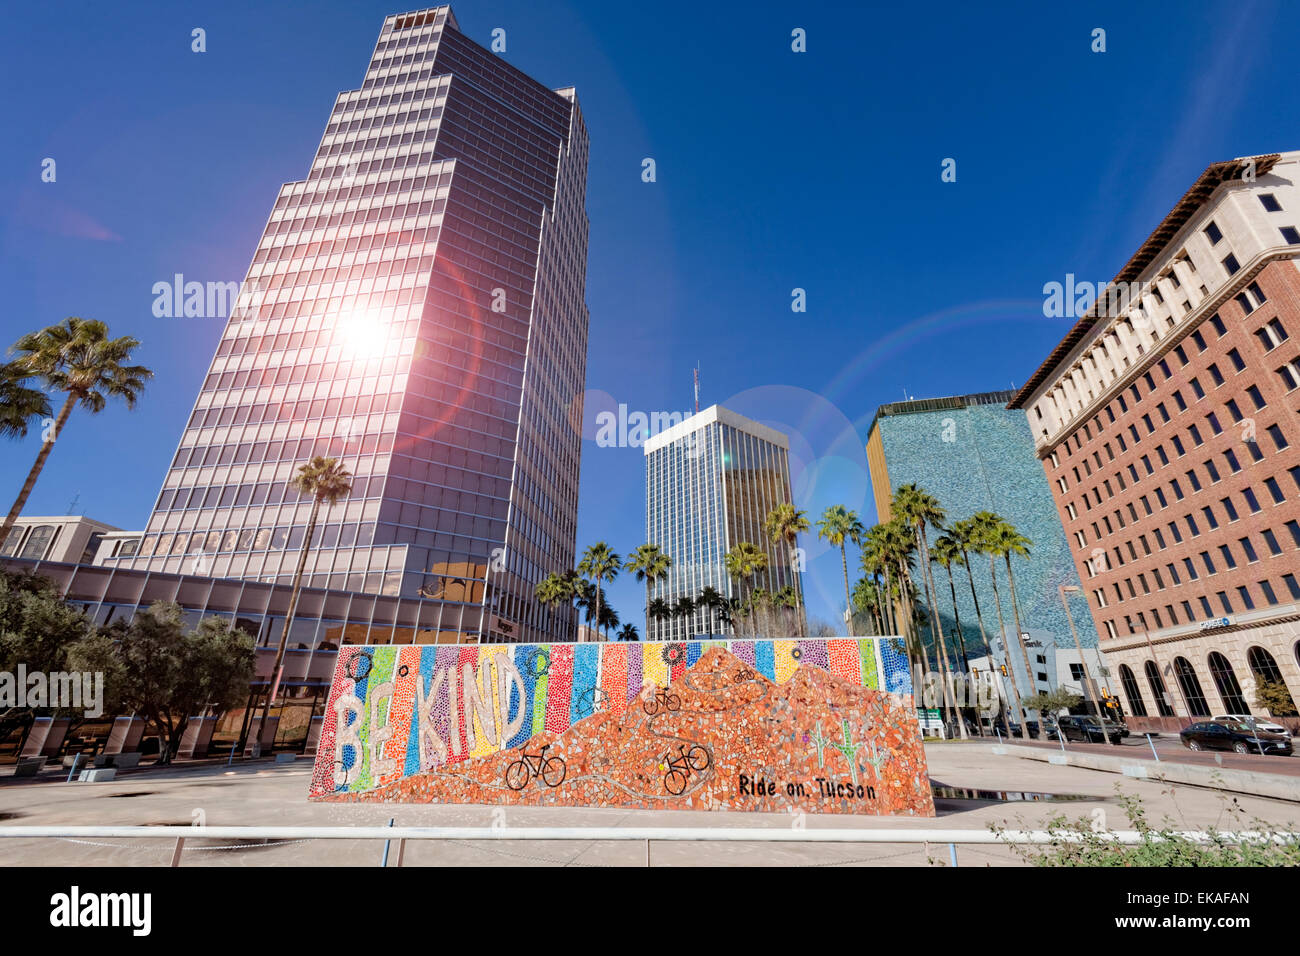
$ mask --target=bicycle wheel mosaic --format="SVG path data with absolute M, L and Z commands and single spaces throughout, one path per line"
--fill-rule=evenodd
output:
M 340 650 L 309 792 L 314 800 L 770 811 L 793 810 L 826 813 L 935 815 L 913 701 L 907 659 L 897 639 L 832 639 L 450 646 L 346 646 Z

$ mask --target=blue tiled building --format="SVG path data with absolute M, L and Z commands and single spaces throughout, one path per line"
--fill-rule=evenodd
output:
M 869 431 L 867 453 L 879 521 L 890 519 L 892 494 L 903 484 L 915 483 L 939 500 L 951 523 L 981 511 L 997 512 L 1033 542 L 1029 560 L 1012 557 L 1022 629 L 1027 634 L 1036 690 L 1064 684 L 1077 691 L 1080 686 L 1078 659 L 1058 587 L 1079 584 L 1064 531 L 1023 411 L 1005 408 L 1015 393 L 1008 391 L 886 404 L 878 409 Z M 975 588 L 996 661 L 1005 664 L 987 557 L 972 555 Z M 984 654 L 965 568 L 953 566 L 962 634 L 971 659 Z M 1083 593 L 1066 594 L 1092 676 L 1097 677 L 1097 633 Z M 952 653 L 956 628 L 947 573 L 934 564 L 939 616 Z M 1004 562 L 998 558 L 998 582 L 1008 634 L 1013 635 L 1014 621 Z M 1022 659 L 1013 636 L 1011 662 L 1021 688 L 1025 688 Z M 1102 686 L 1115 692 L 1103 673 Z M 938 534 L 928 533 L 931 546 Z

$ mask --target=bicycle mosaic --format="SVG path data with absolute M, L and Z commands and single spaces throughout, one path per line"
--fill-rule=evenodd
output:
M 310 797 L 318 801 L 484 804 L 935 815 L 905 654 L 895 638 L 832 639 L 451 646 L 355 646 L 340 651 L 312 778 Z

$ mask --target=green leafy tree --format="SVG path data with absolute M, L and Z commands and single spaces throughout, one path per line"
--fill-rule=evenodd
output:
M 1281 681 L 1271 681 L 1257 678 L 1254 705 L 1275 717 L 1293 717 L 1297 715 L 1297 709 L 1293 698 L 1285 683 Z
M 800 637 L 804 636 L 801 589 L 798 585 L 800 560 L 798 545 L 798 535 L 809 531 L 810 526 L 805 512 L 795 508 L 791 503 L 782 503 L 770 511 L 765 521 L 764 529 L 770 540 L 775 544 L 783 544 L 787 547 L 789 555 L 789 564 L 794 583 L 788 586 L 793 594 L 797 633 Z
M 153 372 L 143 366 L 129 364 L 132 354 L 140 343 L 132 337 L 109 338 L 108 327 L 100 321 L 71 317 L 60 324 L 23 336 L 10 350 L 15 356 L 9 376 L 25 376 L 42 381 L 48 390 L 66 393 L 66 399 L 51 429 L 45 436 L 34 463 L 0 530 L 1 548 L 26 503 L 48 458 L 74 407 L 79 406 L 93 414 L 101 412 L 111 399 L 121 399 L 132 410 Z
M 1058 687 L 1046 692 L 1040 692 L 1024 699 L 1024 705 L 1043 714 L 1055 714 L 1062 710 L 1068 711 L 1082 702 L 1084 698 L 1062 687 Z
M 817 523 L 818 529 L 818 537 L 839 548 L 841 552 L 842 566 L 846 604 L 846 611 L 852 607 L 847 559 L 846 543 L 850 542 L 860 547 L 865 531 L 856 513 L 840 505 L 834 505 L 827 508 Z M 849 636 L 853 636 L 851 613 L 849 619 Z
M 208 708 L 220 711 L 244 700 L 253 674 L 255 657 L 252 638 L 217 617 L 206 617 L 189 633 L 184 632 L 181 607 L 173 603 L 159 602 L 136 613 L 130 623 L 116 622 L 89 639 L 79 651 L 84 661 L 105 660 L 114 656 L 121 666 L 114 669 L 112 696 L 160 728 L 167 741 L 160 753 L 159 763 L 169 763 L 177 753 L 190 718 Z
M 15 675 L 21 663 L 30 672 L 49 673 L 74 669 L 69 663 L 69 650 L 88 635 L 90 624 L 83 611 L 63 600 L 54 584 L 47 578 L 24 571 L 9 571 L 0 567 L 0 670 Z M 15 704 L 0 710 L 0 741 L 17 729 L 29 725 L 35 716 L 55 716 L 55 711 L 49 708 L 20 707 Z M 63 708 L 58 715 L 77 716 Z

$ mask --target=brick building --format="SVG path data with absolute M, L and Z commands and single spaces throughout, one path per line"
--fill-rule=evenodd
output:
M 1255 702 L 1257 681 L 1282 681 L 1294 699 L 1300 696 L 1300 301 L 1300 186 L 1300 151 L 1221 162 L 1208 167 L 1110 284 L 1090 307 L 1010 403 L 1025 411 L 1092 609 L 1103 650 L 1135 727 L 1177 728 L 1193 718 L 1229 713 L 1269 714 Z

